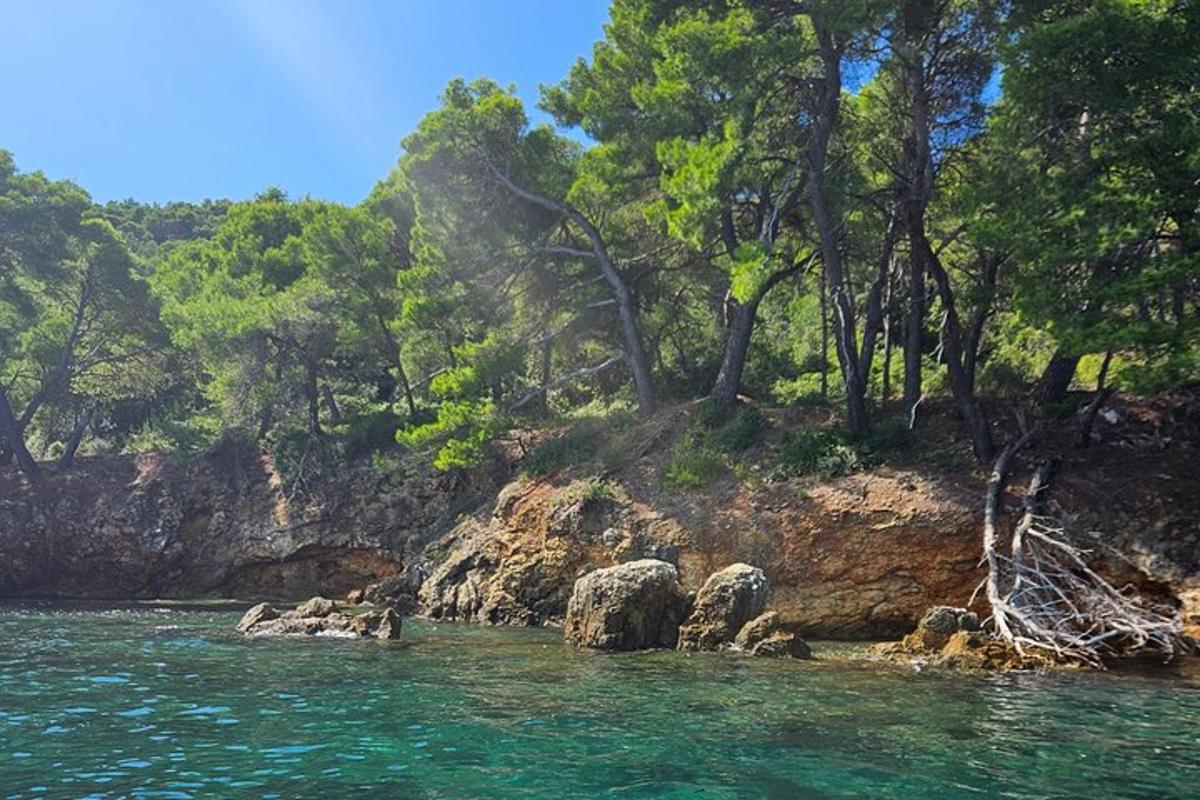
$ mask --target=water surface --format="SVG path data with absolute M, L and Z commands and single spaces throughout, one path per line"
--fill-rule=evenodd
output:
M 664 653 L 608 655 L 578 653 L 562 645 L 558 631 L 498 629 L 406 621 L 401 642 L 246 640 L 231 632 L 242 609 L 213 606 L 64 607 L 25 603 L 0 606 L 0 798 L 581 798 L 1194 798 L 1200 796 L 1200 674 L 1188 667 L 1173 676 L 1013 675 L 984 678 L 842 662 L 782 662 L 713 655 Z

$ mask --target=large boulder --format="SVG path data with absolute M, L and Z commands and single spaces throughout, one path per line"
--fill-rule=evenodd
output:
M 399 637 L 402 625 L 402 619 L 391 607 L 360 614 L 348 614 L 342 611 L 331 601 L 321 598 L 313 598 L 293 610 L 280 615 L 269 604 L 260 604 L 247 611 L 236 629 L 249 636 L 320 636 L 338 638 L 361 638 L 394 639 Z
M 674 648 L 677 642 L 680 623 L 688 613 L 688 596 L 679 583 L 676 567 L 664 561 L 644 559 L 594 571 L 577 580 L 567 608 L 564 631 L 566 640 L 578 646 L 604 650 L 636 650 L 652 648 Z
M 715 650 L 731 645 L 742 627 L 761 613 L 765 605 L 768 589 L 768 582 L 762 570 L 743 563 L 736 563 L 711 575 L 697 594 L 692 612 L 680 629 L 678 647 L 682 650 Z
M 800 637 L 794 627 L 785 622 L 777 612 L 771 611 L 759 616 L 744 625 L 738 633 L 734 642 L 735 648 L 751 655 L 774 657 L 787 657 L 805 659 L 812 657 L 812 651 Z

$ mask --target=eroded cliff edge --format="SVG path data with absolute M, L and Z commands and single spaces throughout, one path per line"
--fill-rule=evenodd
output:
M 808 636 L 839 638 L 891 637 L 908 632 L 930 605 L 964 605 L 983 576 L 978 567 L 982 479 L 959 461 L 930 459 L 927 451 L 829 480 L 761 480 L 731 473 L 700 489 L 663 490 L 662 461 L 691 423 L 695 405 L 666 410 L 655 420 L 622 433 L 629 441 L 610 462 L 561 468 L 537 478 L 521 476 L 519 463 L 533 441 L 500 442 L 480 469 L 436 474 L 413 460 L 381 472 L 365 462 L 347 464 L 301 497 L 286 497 L 267 459 L 250 444 L 233 439 L 185 467 L 163 457 L 84 459 L 76 470 L 31 488 L 11 473 L 0 473 L 0 596 L 293 598 L 340 595 L 391 576 L 419 598 L 418 612 L 436 619 L 523 625 L 560 624 L 576 577 L 594 569 L 649 556 L 675 563 L 684 587 L 694 592 L 710 573 L 736 561 L 762 566 L 772 587 L 769 605 Z M 1193 441 L 1165 436 L 1161 420 L 1139 419 L 1129 410 L 1120 433 L 1064 466 L 1055 497 L 1089 535 L 1097 560 L 1108 574 L 1200 617 L 1200 483 L 1188 466 L 1197 450 Z M 745 463 L 764 460 L 772 444 L 768 437 Z M 797 421 L 779 418 L 773 427 L 783 429 Z
M 351 463 L 327 476 L 302 496 L 288 497 L 268 458 L 250 441 L 229 436 L 210 452 L 183 466 L 166 456 L 84 458 L 67 474 L 49 476 L 33 487 L 14 471 L 0 471 L 0 596 L 99 598 L 182 598 L 219 597 L 291 599 L 320 594 L 338 595 L 395 573 L 418 557 L 427 542 L 455 526 L 460 515 L 488 506 L 514 467 L 499 454 L 486 468 L 470 472 L 443 473 L 403 464 L 381 474 L 364 461 Z

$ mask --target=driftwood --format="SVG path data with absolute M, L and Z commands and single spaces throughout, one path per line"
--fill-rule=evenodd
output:
M 1042 429 L 1039 424 L 1005 448 L 997 459 L 988 484 L 983 537 L 983 562 L 987 564 L 986 595 L 991 614 L 989 621 L 994 633 L 1023 656 L 1102 667 L 1107 659 L 1155 651 L 1168 659 L 1182 650 L 1181 623 L 1173 609 L 1156 608 L 1131 591 L 1118 589 L 1093 570 L 1086 560 L 1089 551 L 1075 546 L 1063 518 L 1042 512 L 1040 497 L 1048 485 L 1053 465 L 1046 461 L 1035 469 L 1023 502 L 1023 512 L 1013 528 L 1007 553 L 1001 552 L 997 522 L 1001 495 L 1014 457 L 1038 438 Z

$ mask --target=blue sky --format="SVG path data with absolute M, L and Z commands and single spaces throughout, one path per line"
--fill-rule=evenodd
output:
M 5 110 L 0 116 L 0 147 L 13 152 L 19 168 L 77 181 L 99 201 L 129 197 L 148 203 L 216 197 L 245 198 L 272 184 L 290 193 L 356 203 L 395 164 L 401 139 L 431 107 L 448 79 L 485 75 L 517 86 L 528 104 L 536 101 L 538 84 L 560 81 L 576 57 L 587 54 L 601 34 L 608 0 L 31 0 L 0 0 L 0 91 Z

